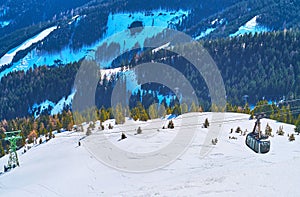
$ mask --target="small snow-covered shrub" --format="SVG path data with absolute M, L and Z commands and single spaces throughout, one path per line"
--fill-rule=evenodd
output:
M 283 126 L 280 126 L 276 133 L 279 135 L 283 136 L 285 132 L 283 130 Z
M 142 132 L 142 131 L 141 127 L 138 127 L 137 132 L 137 134 L 141 134 Z
M 289 141 L 295 141 L 295 137 L 294 134 L 291 134 L 289 137 Z
M 235 132 L 237 133 L 241 133 L 242 131 L 240 127 L 238 126 Z
M 207 118 L 206 117 L 204 124 L 203 123 L 204 128 L 208 128 L 209 126 L 209 122 Z
M 172 120 L 170 120 L 168 124 L 168 128 L 170 129 L 174 129 L 174 124 Z
M 86 134 L 87 136 L 91 135 L 91 129 L 88 127 Z

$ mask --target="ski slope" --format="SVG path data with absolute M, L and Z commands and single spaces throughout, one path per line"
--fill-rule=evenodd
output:
M 264 155 L 257 155 L 244 144 L 245 136 L 235 133 L 229 135 L 231 127 L 235 130 L 239 125 L 242 130 L 252 130 L 255 120 L 248 120 L 249 116 L 244 114 L 230 113 L 225 114 L 224 125 L 211 121 L 213 114 L 219 120 L 220 113 L 188 113 L 174 119 L 175 129 L 160 129 L 168 122 L 164 119 L 159 119 L 142 122 L 126 119 L 125 125 L 115 125 L 114 129 L 101 131 L 94 130 L 92 135 L 81 140 L 82 145 L 78 147 L 78 142 L 84 135 L 83 133 L 67 132 L 56 134 L 56 137 L 48 142 L 32 148 L 26 153 L 19 156 L 21 166 L 7 173 L 0 175 L 0 196 L 89 196 L 300 196 L 300 191 L 298 187 L 300 180 L 300 138 L 297 134 L 295 142 L 289 142 L 287 134 L 293 133 L 294 126 L 262 118 L 262 129 L 264 130 L 267 123 L 272 127 L 274 136 L 271 140 L 271 151 Z M 205 156 L 200 156 L 200 152 L 203 147 L 203 142 L 209 131 L 201 126 L 192 126 L 188 128 L 196 131 L 193 139 L 186 151 L 167 166 L 163 166 L 151 171 L 143 173 L 134 173 L 109 167 L 101 162 L 96 154 L 87 147 L 88 141 L 99 142 L 99 132 L 103 133 L 115 146 L 127 151 L 143 153 L 159 149 L 170 143 L 175 136 L 180 124 L 184 120 L 190 122 L 196 121 L 203 123 L 206 117 L 211 122 L 210 127 L 220 127 L 217 145 L 209 145 L 209 151 Z M 279 126 L 284 126 L 285 136 L 279 136 L 275 133 Z M 119 142 L 120 130 L 127 134 L 127 138 Z M 138 126 L 144 131 L 139 135 L 134 135 Z M 0 159 L 0 166 L 8 161 L 6 157 Z M 115 120 L 109 120 L 104 123 L 106 128 L 109 123 L 113 124 Z M 236 136 L 237 140 L 229 139 L 229 136 Z

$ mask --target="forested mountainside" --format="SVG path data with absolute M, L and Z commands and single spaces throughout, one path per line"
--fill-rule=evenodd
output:
M 299 98 L 299 93 L 299 28 L 300 5 L 299 1 L 259 0 L 242 1 L 232 0 L 208 0 L 198 1 L 164 0 L 157 3 L 157 1 L 133 0 L 98 1 L 82 0 L 59 2 L 55 0 L 39 1 L 25 0 L 9 1 L 0 0 L 0 56 L 7 54 L 22 43 L 48 28 L 56 28 L 43 39 L 18 52 L 14 55 L 11 63 L 1 66 L 0 103 L 0 118 L 10 118 L 27 116 L 31 111 L 33 105 L 49 100 L 55 103 L 72 92 L 75 76 L 81 61 L 86 54 L 84 50 L 95 50 L 88 47 L 107 36 L 116 33 L 118 29 L 111 30 L 108 23 L 118 13 L 127 13 L 129 17 L 138 12 L 144 17 L 150 16 L 173 15 L 175 22 L 166 21 L 166 26 L 183 32 L 196 39 L 208 50 L 221 72 L 226 87 L 227 99 L 230 103 L 240 105 L 244 104 L 243 96 L 247 95 L 248 103 L 255 104 L 259 99 L 279 100 L 283 98 Z M 196 91 L 200 98 L 200 103 L 206 111 L 210 106 L 209 93 L 201 77 L 192 75 L 192 70 L 186 68 L 190 65 L 180 57 L 170 58 L 172 54 L 166 53 L 162 50 L 153 54 L 150 50 L 142 49 L 135 51 L 131 51 L 124 62 L 114 61 L 111 68 L 130 67 L 140 63 L 155 60 L 163 59 L 162 63 L 167 63 L 184 73 L 189 80 L 198 87 Z M 117 77 L 121 76 L 122 72 L 104 76 L 99 83 L 97 90 L 96 101 L 98 107 L 104 106 L 109 107 L 110 95 Z M 254 24 L 264 28 L 268 33 L 250 34 L 242 36 L 233 36 L 245 23 L 254 18 Z M 32 61 L 43 59 L 42 63 L 30 69 L 26 65 L 27 57 L 31 58 L 36 54 L 58 54 L 53 61 L 46 61 L 47 55 L 38 57 Z M 143 93 L 143 103 L 146 107 L 159 98 Z M 76 60 L 64 63 L 64 56 L 76 52 L 81 52 Z M 132 96 L 132 107 L 141 98 L 137 96 Z M 157 84 L 149 86 L 143 85 L 144 89 L 158 88 Z M 167 88 L 158 93 L 165 95 L 171 94 Z M 130 20 L 139 22 L 144 25 L 138 18 Z M 185 10 L 178 16 L 179 10 Z M 206 30 L 210 32 L 201 36 Z M 172 105 L 177 101 L 170 101 Z
M 212 38 L 228 36 L 236 32 L 238 28 L 255 16 L 258 16 L 258 24 L 271 30 L 282 30 L 285 28 L 299 28 L 299 11 L 300 3 L 294 0 L 287 1 L 271 0 L 255 0 L 245 1 L 229 0 L 225 1 L 219 0 L 185 1 L 175 0 L 165 0 L 158 3 L 156 1 L 136 0 L 100 1 L 79 0 L 59 2 L 55 0 L 41 1 L 29 1 L 20 0 L 16 1 L 2 1 L 0 9 L 0 21 L 9 21 L 8 25 L 0 28 L 1 42 L 0 56 L 4 54 L 10 49 L 16 46 L 27 39 L 36 32 L 55 24 L 61 27 L 50 36 L 38 47 L 47 51 L 58 51 L 65 47 L 70 45 L 73 49 L 77 50 L 84 45 L 88 45 L 100 39 L 106 32 L 106 26 L 108 14 L 115 13 L 145 11 L 151 13 L 152 10 L 176 10 L 180 9 L 189 10 L 190 14 L 183 19 L 175 28 L 188 34 L 193 37 L 197 36 L 202 32 L 211 28 L 214 30 L 208 37 Z M 78 15 L 84 18 L 74 25 L 68 25 L 72 18 Z
M 238 105 L 244 105 L 243 95 L 248 95 L 248 102 L 254 104 L 263 98 L 271 100 L 281 100 L 284 96 L 288 99 L 298 98 L 300 94 L 300 62 L 299 58 L 300 36 L 300 32 L 296 31 L 289 31 L 285 32 L 275 32 L 251 35 L 246 35 L 238 37 L 222 39 L 201 41 L 200 43 L 208 50 L 221 72 L 225 85 L 228 102 Z M 63 97 L 69 95 L 72 90 L 76 73 L 80 63 L 74 63 L 72 64 L 48 67 L 39 67 L 27 72 L 20 71 L 9 74 L 1 79 L 0 88 L 0 115 L 1 119 L 6 118 L 22 117 L 28 115 L 28 109 L 35 103 L 40 103 L 46 100 L 57 101 Z M 205 83 L 201 77 L 192 74 L 193 70 L 188 68 L 190 64 L 179 57 L 170 58 L 172 54 L 168 54 L 163 49 L 154 53 L 150 50 L 145 50 L 142 54 L 132 56 L 140 58 L 129 60 L 127 65 L 125 63 L 118 66 L 133 67 L 141 63 L 153 60 L 171 65 L 181 71 L 189 80 L 193 84 L 197 84 L 198 97 L 203 99 L 200 103 L 204 109 L 209 110 L 210 105 L 208 94 Z M 110 107 L 110 96 L 117 77 L 122 75 L 122 72 L 105 76 L 99 82 L 97 90 L 96 99 L 97 106 L 100 108 L 101 106 Z M 144 92 L 143 97 L 144 104 L 148 103 L 146 107 L 154 101 L 158 99 Z M 139 96 L 132 96 L 133 101 L 139 100 Z M 168 90 L 164 90 L 161 94 L 169 94 Z M 145 86 L 145 89 L 150 88 Z
M 219 69 L 225 84 L 228 111 L 250 113 L 249 105 L 257 105 L 268 106 L 264 109 L 255 108 L 252 112 L 271 111 L 270 118 L 297 125 L 298 132 L 300 123 L 299 107 L 295 105 L 278 105 L 279 100 L 296 100 L 300 98 L 300 40 L 300 2 L 296 0 L 193 0 L 187 1 L 175 0 L 71 0 L 0 0 L 0 129 L 0 139 L 4 138 L 4 132 L 16 129 L 22 129 L 23 142 L 30 133 L 51 135 L 51 130 L 63 128 L 71 129 L 74 123 L 74 113 L 80 122 L 87 121 L 76 112 L 71 112 L 72 106 L 60 101 L 71 100 L 75 93 L 74 80 L 82 62 L 91 54 L 96 54 L 91 57 L 97 60 L 100 42 L 117 33 L 134 27 L 155 26 L 166 27 L 180 31 L 192 37 L 208 51 Z M 209 111 L 212 107 L 207 86 L 200 74 L 196 75 L 192 65 L 184 58 L 165 49 L 155 50 L 142 47 L 148 37 L 144 37 L 137 45 L 139 49 L 131 50 L 114 60 L 102 73 L 95 94 L 97 109 L 91 109 L 90 113 L 103 121 L 113 117 L 113 111 L 126 111 L 126 115 L 136 119 L 147 120 L 154 103 L 160 103 L 167 108 L 163 113 L 179 114 L 184 111 L 178 98 L 173 99 L 174 93 L 168 88 L 156 83 L 143 84 L 136 92 L 127 92 L 132 94 L 129 102 L 130 108 L 122 109 L 122 105 L 115 109 L 111 109 L 111 94 L 118 78 L 127 77 L 127 71 L 142 63 L 154 61 L 170 65 L 182 73 L 194 87 L 200 106 L 184 106 L 185 111 Z M 117 42 L 105 47 L 121 48 L 121 43 Z M 45 31 L 49 30 L 36 41 L 31 41 Z M 52 111 L 56 104 L 60 104 L 60 110 Z M 267 105 L 268 101 L 277 101 L 276 105 Z M 4 149 L 0 147 L 0 155 L 4 155 Z M 122 84 L 125 90 L 126 81 Z

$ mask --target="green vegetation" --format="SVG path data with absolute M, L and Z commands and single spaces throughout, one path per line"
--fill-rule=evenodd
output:
M 272 129 L 269 125 L 268 122 L 265 129 L 265 135 L 270 136 L 272 136 Z

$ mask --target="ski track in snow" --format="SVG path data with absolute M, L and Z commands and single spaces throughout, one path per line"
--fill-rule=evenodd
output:
M 247 120 L 250 115 L 231 113 L 226 113 L 226 119 L 236 119 L 245 118 L 245 121 L 226 122 L 221 128 L 221 132 L 218 137 L 219 141 L 216 146 L 211 145 L 211 151 L 204 157 L 199 156 L 201 145 L 207 133 L 207 129 L 199 127 L 192 128 L 197 130 L 195 138 L 185 153 L 168 166 L 146 173 L 130 173 L 116 170 L 105 165 L 97 160 L 97 156 L 87 151 L 85 147 L 85 140 L 82 140 L 82 145 L 78 147 L 78 140 L 83 137 L 84 133 L 66 132 L 56 135 L 56 137 L 48 142 L 32 148 L 24 154 L 19 154 L 20 166 L 7 173 L 0 175 L 0 196 L 101 196 L 299 196 L 300 192 L 297 188 L 300 180 L 300 159 L 298 150 L 300 145 L 300 137 L 296 135 L 296 141 L 289 143 L 287 135 L 293 133 L 294 126 L 267 119 L 262 119 L 263 131 L 267 123 L 272 127 L 275 137 L 270 138 L 271 142 L 271 151 L 264 155 L 256 154 L 245 145 L 245 137 L 235 133 L 229 134 L 231 128 L 236 129 L 238 125 L 243 130 L 252 131 L 255 120 Z M 176 133 L 174 130 L 146 131 L 139 136 L 133 135 L 133 129 L 139 126 L 143 129 L 166 123 L 166 119 L 158 119 L 145 122 L 136 122 L 127 119 L 125 125 L 115 125 L 113 130 L 104 130 L 105 136 L 118 147 L 128 151 L 150 151 L 170 142 Z M 182 116 L 192 118 L 199 118 L 200 122 L 204 122 L 205 118 L 211 119 L 212 113 L 190 113 Z M 128 127 L 127 139 L 118 142 L 120 127 Z M 285 131 L 285 136 L 277 136 L 276 131 L 282 124 Z M 7 162 L 7 156 L 0 159 L 0 167 Z M 89 140 L 97 140 L 97 130 L 89 138 Z M 180 117 L 174 119 L 175 127 L 180 123 Z M 109 123 L 113 124 L 115 120 L 109 120 L 104 123 L 106 128 Z M 229 140 L 229 136 L 236 136 L 238 140 Z M 154 131 L 155 135 L 147 135 L 150 133 Z M 150 139 L 144 139 L 145 135 Z M 99 122 L 95 125 L 99 127 Z

